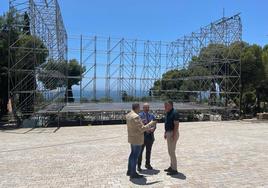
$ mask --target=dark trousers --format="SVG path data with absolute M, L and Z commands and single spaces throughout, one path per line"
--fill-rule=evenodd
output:
M 128 171 L 130 174 L 132 176 L 136 174 L 136 168 L 138 159 L 141 149 L 141 145 L 135 145 L 131 144 L 131 152 L 129 156 L 128 163 Z
M 145 146 L 146 148 L 146 160 L 145 164 L 148 165 L 150 165 L 151 154 L 152 144 L 153 146 L 154 139 L 151 139 L 145 138 L 144 143 L 142 146 L 140 154 L 138 160 L 138 165 L 140 168 L 142 161 L 142 156 Z

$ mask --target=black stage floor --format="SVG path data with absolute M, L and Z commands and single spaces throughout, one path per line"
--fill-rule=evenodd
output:
M 42 114 L 43 113 L 74 113 L 85 112 L 83 113 L 90 112 L 113 112 L 124 111 L 128 111 L 131 109 L 132 103 L 128 102 L 126 103 L 69 103 L 65 105 L 63 104 L 53 104 L 49 105 L 45 108 L 39 111 L 38 113 Z M 212 106 L 199 104 L 190 103 L 174 103 L 174 108 L 179 111 L 206 110 L 221 110 L 225 108 L 223 107 Z M 155 111 L 160 110 L 164 110 L 164 103 L 160 102 L 153 102 L 148 104 L 150 104 L 150 110 Z M 143 102 L 140 103 L 142 109 Z

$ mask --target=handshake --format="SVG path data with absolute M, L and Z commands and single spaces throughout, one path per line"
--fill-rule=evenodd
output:
M 145 125 L 148 126 L 149 131 L 154 131 L 155 130 L 157 121 L 156 120 L 152 120 L 147 124 Z

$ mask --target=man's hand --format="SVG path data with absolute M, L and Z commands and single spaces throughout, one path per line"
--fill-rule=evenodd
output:
M 146 119 L 142 119 L 142 122 L 145 126 L 147 123 Z
M 156 127 L 157 126 L 152 126 L 149 131 L 152 133 L 155 131 Z
M 155 120 L 151 120 L 152 124 L 153 122 L 152 126 L 155 127 L 157 123 L 157 121 Z

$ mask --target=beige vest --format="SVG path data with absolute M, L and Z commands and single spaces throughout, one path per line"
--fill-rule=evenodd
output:
M 138 114 L 136 113 L 133 110 L 127 114 L 126 117 L 127 125 L 128 137 L 128 141 L 130 144 L 139 145 L 143 145 L 144 143 L 144 132 L 150 129 L 150 126 L 152 126 L 156 124 L 156 122 L 152 121 L 146 125 L 143 125 L 143 124 Z

